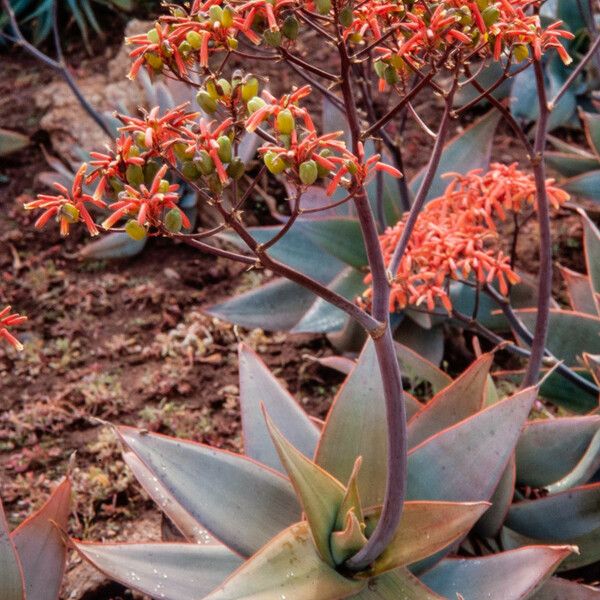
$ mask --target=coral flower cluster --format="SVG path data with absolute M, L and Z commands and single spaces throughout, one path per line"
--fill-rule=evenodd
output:
M 28 318 L 15 313 L 11 313 L 11 307 L 8 306 L 0 311 L 0 339 L 3 339 L 19 351 L 23 349 L 23 346 L 16 337 L 11 334 L 8 329 L 19 325 L 25 322 Z
M 536 189 L 533 177 L 519 170 L 517 164 L 506 165 L 494 163 L 486 174 L 477 169 L 465 175 L 448 174 L 452 179 L 442 196 L 429 202 L 419 217 L 397 271 L 393 275 L 390 311 L 394 312 L 409 305 L 424 305 L 432 312 L 438 302 L 448 311 L 453 310 L 448 291 L 449 280 L 466 280 L 472 277 L 479 283 L 497 284 L 501 294 L 508 295 L 509 285 L 519 282 L 519 277 L 511 267 L 509 258 L 498 247 L 495 219 L 504 220 L 507 212 L 520 213 L 527 207 L 536 208 Z M 402 234 L 405 223 L 405 218 L 380 236 L 381 247 L 388 265 Z M 568 194 L 555 186 L 553 180 L 548 180 L 546 190 L 552 206 L 558 208 L 569 198 Z M 372 292 L 370 288 L 365 292 L 364 301 L 369 301 Z M 366 284 L 371 282 L 371 275 L 366 278 Z

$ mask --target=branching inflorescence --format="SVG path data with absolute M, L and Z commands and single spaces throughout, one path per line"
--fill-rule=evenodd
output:
M 441 198 L 431 201 L 420 215 L 440 162 L 452 120 L 461 112 L 452 104 L 459 86 L 477 85 L 469 74 L 469 63 L 502 61 L 508 78 L 511 63 L 537 67 L 547 51 L 555 51 L 566 64 L 570 59 L 560 42 L 573 36 L 557 23 L 544 26 L 538 15 L 541 2 L 528 0 L 501 1 L 411 0 L 402 1 L 288 0 L 194 0 L 188 8 L 172 5 L 148 33 L 131 37 L 132 79 L 143 69 L 196 86 L 200 113 L 185 104 L 160 114 L 156 107 L 138 117 L 122 116 L 121 134 L 113 148 L 92 154 L 91 169 L 81 167 L 70 191 L 57 185 L 58 196 L 42 195 L 25 207 L 44 211 L 35 225 L 41 228 L 54 216 L 66 236 L 72 223 L 83 222 L 90 233 L 122 228 L 136 240 L 148 235 L 175 236 L 198 249 L 252 266 L 262 266 L 304 287 L 350 315 L 372 337 L 382 377 L 387 412 L 388 440 L 387 488 L 379 522 L 361 549 L 344 564 L 348 571 L 361 572 L 383 553 L 400 521 L 405 493 L 407 452 L 405 407 L 400 370 L 395 356 L 389 310 L 423 302 L 431 309 L 438 299 L 449 311 L 448 281 L 473 275 L 476 283 L 496 281 L 503 295 L 517 278 L 506 256 L 489 245 L 497 231 L 493 220 L 526 204 L 536 206 L 546 232 L 549 202 L 559 206 L 567 197 L 545 178 L 542 158 L 545 142 L 546 102 L 534 148 L 525 137 L 534 177 L 520 171 L 514 166 L 493 165 L 490 171 L 456 175 Z M 344 197 L 321 208 L 347 203 L 360 224 L 370 271 L 369 310 L 313 278 L 273 258 L 268 251 L 303 214 L 303 194 L 317 184 L 330 196 L 342 192 Z M 437 141 L 409 213 L 380 237 L 375 216 L 383 214 L 381 177 L 402 178 L 402 124 L 409 113 Z M 265 170 L 284 179 L 295 193 L 290 216 L 272 240 L 259 242 L 243 222 L 243 204 Z M 304 81 L 280 97 L 260 87 L 259 77 L 237 70 L 226 76 L 227 63 L 234 61 L 282 61 Z M 184 180 L 218 214 L 222 223 L 211 230 L 183 231 L 191 225 L 178 205 L 179 184 L 174 179 Z M 318 132 L 305 99 L 316 89 L 346 118 L 348 134 Z M 428 129 L 411 104 L 425 90 L 443 99 L 444 115 L 437 133 Z M 315 31 L 331 51 L 332 61 L 316 65 L 305 57 L 298 41 L 301 30 Z M 258 171 L 239 153 L 242 138 L 253 133 L 264 141 L 257 153 L 265 167 Z M 546 336 L 547 306 L 542 306 L 533 346 L 541 344 L 542 353 L 532 352 L 531 376 L 537 381 Z M 228 228 L 247 246 L 244 255 L 202 241 Z M 514 128 L 515 124 L 488 90 L 475 87 L 479 96 L 489 99 Z M 111 211 L 99 227 L 90 215 L 88 204 Z M 371 199 L 365 184 L 377 177 L 377 194 Z M 540 273 L 546 289 L 550 274 L 545 263 Z M 543 78 L 537 78 L 539 96 L 545 97 Z M 96 186 L 92 195 L 84 192 L 84 184 Z M 375 88 L 387 94 L 374 101 Z M 376 146 L 377 152 L 367 151 L 367 144 Z

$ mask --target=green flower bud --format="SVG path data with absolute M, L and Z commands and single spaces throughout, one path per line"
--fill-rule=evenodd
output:
M 211 174 L 215 171 L 215 166 L 213 161 L 209 154 L 205 150 L 201 150 L 198 154 L 198 156 L 195 160 L 194 163 L 202 175 L 207 176 Z
M 132 164 L 128 164 L 126 171 L 126 179 L 128 183 L 132 186 L 138 186 L 144 182 L 144 173 L 141 166 Z
M 242 99 L 246 102 L 257 96 L 259 89 L 259 80 L 255 77 L 252 76 L 247 78 L 241 87 L 241 91 Z
M 290 149 L 291 145 L 291 135 L 284 134 L 280 134 L 279 138 L 281 145 L 287 149 Z
M 161 70 L 163 66 L 163 61 L 161 57 L 154 53 L 146 53 L 145 58 L 146 62 L 155 70 Z
M 217 142 L 219 146 L 217 153 L 220 159 L 225 163 L 230 162 L 232 157 L 232 147 L 230 137 L 223 135 L 218 138 Z
M 178 233 L 181 231 L 183 223 L 181 212 L 178 208 L 173 208 L 166 213 L 164 220 L 164 226 L 169 232 L 174 233 Z
M 188 146 L 182 142 L 178 142 L 173 145 L 173 150 L 177 158 L 182 161 L 189 160 L 193 157 L 193 151 L 188 153 L 187 148 Z
M 354 19 L 353 9 L 351 5 L 347 5 L 340 11 L 339 16 L 339 21 L 341 25 L 345 27 L 349 27 L 352 23 Z
M 219 98 L 219 93 L 216 87 L 215 81 L 212 79 L 210 79 L 205 82 L 205 88 L 208 93 L 210 97 L 216 100 Z
M 239 158 L 234 158 L 230 163 L 227 168 L 227 173 L 233 180 L 237 180 L 241 178 L 245 171 L 245 165 L 243 161 Z
M 330 171 L 330 170 L 318 163 L 317 162 L 317 166 L 318 176 L 323 178 L 329 175 Z M 319 155 L 325 158 L 327 158 L 333 154 L 334 153 L 330 150 L 326 148 L 319 153 Z
M 221 23 L 224 27 L 228 28 L 232 26 L 234 21 L 234 12 L 231 8 L 227 6 L 222 11 Z
M 283 134 L 291 134 L 295 127 L 295 120 L 292 113 L 289 109 L 283 109 L 277 114 L 276 121 L 276 127 L 279 132 Z
M 279 47 L 281 44 L 281 40 L 282 36 L 280 30 L 267 30 L 263 33 L 263 37 L 266 44 L 273 47 Z
M 193 161 L 189 160 L 182 163 L 181 171 L 184 177 L 189 180 L 194 180 L 200 178 L 200 172 L 195 162 Z
M 376 73 L 380 78 L 384 78 L 385 68 L 386 70 L 387 66 L 382 60 L 376 60 L 374 64 L 374 69 Z
M 490 3 L 490 0 L 476 0 L 476 3 L 481 12 L 482 11 L 486 8 L 487 8 Z
M 203 36 L 199 32 L 195 31 L 189 31 L 186 35 L 186 40 L 195 51 L 201 49 Z
M 158 189 L 159 193 L 163 193 L 164 194 L 168 192 L 169 190 L 170 184 L 168 180 L 164 179 L 162 179 L 159 184 L 159 188 Z
M 231 96 L 231 86 L 230 82 L 223 78 L 216 81 L 216 88 L 220 96 Z
M 464 26 L 472 25 L 473 20 L 471 11 L 468 6 L 463 6 L 458 10 L 459 23 Z
M 282 27 L 281 31 L 283 35 L 287 38 L 291 40 L 297 39 L 299 32 L 299 22 L 294 15 L 288 15 L 285 20 Z
M 398 74 L 395 68 L 391 66 L 387 66 L 384 72 L 384 78 L 387 84 L 393 85 L 396 84 L 399 80 Z
M 223 10 L 220 6 L 216 5 L 212 5 L 209 9 L 209 18 L 212 24 L 219 22 L 222 23 L 223 15 Z
M 355 175 L 357 173 L 358 169 L 357 165 L 352 161 L 348 160 L 344 163 L 348 171 L 351 175 Z
M 145 238 L 147 233 L 146 229 L 135 220 L 130 219 L 125 226 L 125 230 L 128 235 L 133 239 L 137 241 L 141 241 Z
M 327 15 L 330 13 L 332 5 L 330 0 L 316 0 L 316 5 L 318 13 L 322 15 Z
M 115 177 L 110 177 L 109 182 L 114 192 L 118 194 L 119 192 L 123 191 L 124 187 L 124 186 L 123 182 L 119 179 Z
M 300 164 L 299 169 L 299 176 L 302 183 L 306 185 L 312 185 L 316 180 L 318 176 L 318 172 L 317 163 L 313 160 L 308 160 Z
M 144 174 L 143 181 L 147 186 L 151 185 L 153 181 L 155 176 L 160 169 L 162 165 L 155 161 L 149 161 L 144 168 L 143 173 Z
M 70 203 L 66 203 L 61 207 L 60 212 L 61 217 L 65 219 L 68 223 L 73 224 L 78 222 L 80 213 L 78 209 L 74 205 Z
M 522 44 L 516 45 L 512 48 L 514 59 L 519 63 L 525 60 L 529 57 L 529 50 L 527 46 Z
M 185 40 L 184 41 L 180 43 L 178 47 L 178 51 L 181 55 L 185 55 L 189 54 L 192 50 L 192 48 L 190 44 Z
M 265 165 L 270 172 L 276 175 L 281 173 L 286 170 L 287 166 L 286 162 L 281 158 L 279 154 L 271 151 L 266 152 L 263 158 Z
M 204 90 L 200 90 L 196 96 L 196 101 L 202 110 L 209 114 L 214 113 L 217 109 L 218 105 L 217 101 L 213 98 L 211 96 L 208 92 Z
M 237 50 L 239 44 L 237 39 L 233 37 L 228 37 L 227 40 L 227 46 L 232 50 Z
M 134 140 L 137 146 L 141 148 L 145 148 L 146 147 L 145 140 L 145 134 L 142 132 L 136 132 L 134 135 Z
M 147 32 L 147 37 L 148 41 L 152 43 L 157 44 L 160 42 L 160 37 L 158 31 L 155 29 L 157 28 L 153 28 Z
M 353 32 L 349 37 L 350 41 L 353 43 L 358 44 L 362 42 L 364 38 L 361 34 L 357 32 Z
M 496 6 L 492 5 L 485 8 L 482 12 L 482 17 L 486 26 L 490 26 L 497 22 L 500 16 L 500 12 Z
M 223 189 L 222 183 L 220 179 L 217 175 L 213 175 L 207 180 L 207 184 L 209 189 L 214 195 L 218 195 L 222 193 Z
M 261 98 L 259 96 L 255 96 L 248 101 L 247 106 L 249 114 L 253 114 L 255 112 L 265 106 L 266 102 Z

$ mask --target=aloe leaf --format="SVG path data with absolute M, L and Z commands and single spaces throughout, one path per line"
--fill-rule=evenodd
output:
M 260 287 L 234 297 L 224 302 L 213 305 L 206 309 L 207 313 L 222 320 L 234 323 L 250 329 L 259 328 L 269 331 L 287 331 L 293 328 L 302 318 L 314 303 L 315 295 L 301 286 L 285 279 L 277 279 Z
M 363 242 L 360 224 L 357 219 L 347 218 L 323 218 L 321 219 L 300 219 L 296 221 L 295 228 L 305 236 L 312 244 L 346 264 L 359 269 L 364 268 L 368 263 L 365 246 Z
M 467 600 L 485 597 L 490 600 L 519 600 L 527 598 L 539 588 L 554 571 L 560 562 L 574 550 L 571 546 L 539 546 L 530 547 L 474 559 L 446 559 L 422 576 L 424 583 L 443 596 L 449 598 L 455 598 L 459 594 Z
M 384 574 L 369 581 L 369 587 L 352 598 L 357 600 L 443 600 L 443 598 L 428 588 L 408 570 L 401 568 Z
M 11 537 L 20 559 L 25 583 L 25 597 L 29 600 L 47 600 L 58 598 L 65 567 L 67 554 L 61 531 L 67 528 L 71 505 L 71 483 L 68 477 L 59 484 L 45 504 L 36 512 L 23 522 L 12 532 Z
M 592 284 L 593 289 L 596 294 L 600 293 L 600 232 L 596 226 L 584 212 L 582 216 L 584 227 L 584 244 L 587 272 Z
M 524 500 L 512 505 L 507 515 L 506 526 L 521 534 L 536 539 L 555 542 L 566 541 L 582 536 L 600 528 L 600 482 L 586 486 L 582 486 L 534 500 Z
M 253 350 L 244 344 L 240 344 L 238 349 L 239 365 L 240 399 L 244 449 L 246 455 L 269 467 L 285 473 L 269 434 L 261 407 L 263 406 L 277 427 L 290 443 L 307 457 L 313 457 L 319 437 L 319 430 L 300 406 L 290 394 L 274 376 L 265 364 Z
M 513 454 L 490 500 L 492 505 L 479 521 L 476 526 L 476 531 L 482 536 L 488 538 L 493 538 L 500 532 L 513 499 L 515 490 L 516 472 L 515 458 Z
M 599 589 L 577 583 L 558 577 L 552 577 L 530 598 L 533 600 L 559 600 L 563 599 L 574 600 L 598 600 L 600 597 L 600 591 Z
M 545 153 L 544 157 L 547 165 L 565 177 L 575 177 L 594 170 L 600 169 L 600 160 L 592 156 L 582 156 L 578 154 L 572 154 L 564 152 L 556 152 L 550 151 Z
M 420 327 L 415 327 L 413 321 L 408 319 L 404 319 L 399 326 L 395 328 L 394 337 L 405 346 L 407 346 L 433 364 L 438 365 L 442 362 L 445 342 L 443 328 L 440 326 L 431 327 L 430 329 L 424 329 Z
M 0 501 L 0 600 L 25 600 L 25 585 L 22 568 L 19 559 L 15 546 L 9 535 L 8 525 L 2 504 Z
M 464 502 L 489 500 L 498 484 L 516 444 L 521 429 L 536 397 L 536 388 L 528 388 L 487 408 L 473 416 L 435 435 L 409 452 L 408 485 L 407 495 L 409 499 L 430 500 L 444 500 Z
M 363 548 L 366 544 L 367 540 L 363 532 L 364 526 L 356 515 L 354 510 L 349 510 L 346 515 L 346 520 L 344 525 L 338 530 L 333 532 L 330 537 L 330 551 L 335 565 L 341 565 L 348 559 L 353 556 Z
M 122 454 L 123 460 L 132 471 L 137 480 L 152 499 L 170 519 L 187 541 L 200 544 L 217 543 L 204 528 L 200 526 L 194 517 L 181 506 L 154 475 L 152 470 L 148 469 L 144 463 L 133 452 L 124 450 Z
M 149 596 L 166 600 L 197 600 L 212 591 L 243 563 L 242 559 L 222 545 L 208 545 L 181 543 L 140 543 L 128 544 L 84 543 L 72 541 L 73 545 L 82 557 L 109 578 Z
M 498 111 L 492 110 L 463 131 L 447 143 L 444 148 L 443 154 L 432 185 L 426 198 L 431 199 L 442 195 L 448 183 L 446 180 L 442 179 L 442 175 L 449 172 L 456 172 L 464 175 L 470 170 L 479 168 L 488 169 L 494 134 L 501 116 Z M 410 189 L 415 195 L 424 177 L 425 169 L 422 169 L 410 183 Z
M 582 147 L 575 145 L 570 144 L 562 140 L 558 137 L 552 135 L 548 135 L 548 141 L 551 142 L 554 148 L 561 153 L 568 154 L 574 154 L 578 156 L 589 158 L 595 158 L 594 154 L 590 152 L 586 149 Z
M 560 271 L 567 288 L 570 303 L 572 308 L 576 311 L 595 316 L 598 316 L 598 309 L 592 288 L 590 278 L 561 266 Z
M 519 484 L 539 488 L 543 488 L 560 480 L 569 475 L 589 452 L 591 442 L 597 437 L 600 430 L 600 416 L 582 416 L 535 420 L 526 424 L 516 448 L 517 472 L 517 480 Z
M 593 113 L 588 113 L 582 110 L 580 112 L 580 116 L 583 123 L 584 132 L 589 146 L 600 159 L 600 115 Z
M 313 304 L 305 313 L 302 318 L 292 329 L 292 333 L 329 333 L 341 330 L 349 320 L 348 314 L 320 297 L 316 297 Z M 327 287 L 353 302 L 366 288 L 364 281 L 364 274 L 352 267 L 346 267 L 331 282 Z
M 393 538 L 383 554 L 378 557 L 365 575 L 371 577 L 393 569 L 414 563 L 432 555 L 465 536 L 490 505 L 486 502 L 470 503 L 438 502 L 407 502 L 404 507 L 400 523 Z M 372 531 L 376 524 L 379 513 L 379 509 L 367 515 L 367 531 Z
M 87 244 L 80 250 L 79 255 L 83 258 L 89 260 L 99 260 L 122 259 L 131 257 L 140 253 L 145 246 L 148 238 L 146 236 L 141 240 L 135 240 L 126 233 L 122 232 L 112 232 L 102 238 Z
M 432 363 L 420 355 L 410 348 L 399 343 L 395 344 L 396 353 L 403 375 L 415 380 L 428 382 L 432 387 L 434 393 L 436 393 L 452 383 L 452 378 Z
M 593 170 L 577 176 L 573 177 L 561 182 L 561 186 L 564 190 L 573 195 L 582 198 L 594 201 L 600 201 L 600 170 Z
M 362 457 L 356 459 L 352 473 L 350 477 L 336 518 L 335 529 L 339 530 L 343 529 L 349 511 L 353 511 L 359 522 L 363 522 L 364 518 L 358 485 L 358 476 L 362 463 Z
M 128 427 L 118 427 L 117 431 L 126 447 L 136 454 L 170 496 L 202 526 L 231 549 L 244 556 L 251 555 L 272 537 L 298 519 L 300 510 L 294 491 L 288 480 L 278 473 L 248 458 L 201 444 L 149 433 Z
M 558 358 L 565 361 L 566 365 L 577 366 L 578 358 L 583 351 L 593 354 L 600 354 L 600 318 L 582 313 L 557 309 L 551 309 L 549 317 L 549 330 L 547 348 Z M 534 330 L 537 313 L 535 309 L 516 310 L 516 312 L 530 331 Z
M 387 440 L 384 433 L 387 427 L 385 403 L 381 377 L 373 343 L 369 341 L 365 346 L 353 370 L 339 390 L 330 410 L 316 451 L 315 462 L 340 481 L 348 481 L 358 456 L 362 456 L 362 465 L 358 478 L 359 491 L 364 506 L 383 504 L 386 483 L 387 455 Z
M 29 145 L 30 141 L 28 137 L 20 133 L 6 129 L 0 127 L 0 157 L 5 157 L 26 147 Z
M 425 405 L 411 420 L 408 426 L 408 440 L 409 448 L 417 445 L 441 430 L 450 426 L 474 414 L 482 408 L 489 370 L 493 361 L 493 354 L 484 354 L 475 361 L 469 368 Z
M 275 244 L 268 249 L 269 256 L 299 271 L 309 275 L 322 283 L 328 283 L 346 266 L 344 262 L 332 254 L 323 251 L 321 247 L 312 242 L 298 226 L 298 221 L 291 230 Z M 266 243 L 276 235 L 282 227 L 279 226 L 259 227 L 249 228 L 250 234 L 260 243 Z M 242 250 L 247 250 L 246 244 L 236 235 L 231 233 L 222 233 L 219 237 L 233 244 Z
M 338 573 L 321 559 L 313 543 L 307 523 L 303 522 L 294 525 L 284 531 L 248 560 L 227 580 L 204 600 L 270 600 L 287 598 L 296 600 L 337 600 L 353 596 L 367 585 L 366 581 L 347 579 Z
M 341 483 L 291 445 L 277 429 L 266 413 L 265 418 L 269 432 L 277 450 L 280 459 L 286 470 L 297 493 L 314 539 L 317 550 L 323 559 L 333 566 L 334 562 L 331 552 L 330 543 L 330 536 L 334 529 L 340 507 L 344 499 L 346 490 Z

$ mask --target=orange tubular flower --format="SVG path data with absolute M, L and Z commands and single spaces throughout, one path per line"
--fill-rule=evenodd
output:
M 519 170 L 517 164 L 507 165 L 494 163 L 486 174 L 477 169 L 464 176 L 448 173 L 452 179 L 442 196 L 429 202 L 417 220 L 404 256 L 394 277 L 390 305 L 391 312 L 413 305 L 426 304 L 428 311 L 433 311 L 438 300 L 447 311 L 452 311 L 452 304 L 448 294 L 448 280 L 467 279 L 472 273 L 478 283 L 497 283 L 501 293 L 507 295 L 509 291 L 508 283 L 516 284 L 520 277 L 511 269 L 509 257 L 497 248 L 497 232 L 494 218 L 505 220 L 507 210 L 517 214 L 527 207 L 536 208 L 536 189 L 533 177 Z M 388 265 L 406 224 L 404 219 L 380 236 L 381 247 Z M 568 194 L 555 186 L 553 180 L 548 180 L 546 188 L 551 204 L 557 209 L 569 198 Z M 372 292 L 368 288 L 363 298 L 368 302 Z M 364 282 L 372 282 L 370 274 Z
M 373 155 L 365 161 L 364 147 L 362 143 L 359 143 L 358 152 L 358 157 L 349 153 L 350 157 L 343 161 L 343 165 L 332 179 L 328 186 L 326 191 L 329 196 L 333 195 L 345 174 L 350 174 L 358 184 L 365 185 L 374 175 L 378 171 L 383 171 L 394 177 L 401 178 L 402 173 L 390 165 L 380 162 L 381 155 L 377 154 Z
M 101 200 L 83 192 L 83 187 L 87 165 L 84 163 L 77 172 L 70 191 L 59 183 L 54 183 L 54 186 L 60 194 L 56 195 L 39 194 L 35 200 L 24 205 L 25 210 L 41 209 L 45 210 L 35 223 L 36 228 L 41 229 L 54 215 L 59 222 L 61 235 L 66 236 L 69 232 L 70 225 L 80 221 L 84 222 L 91 236 L 98 235 L 98 230 L 86 206 L 86 202 L 105 209 L 106 204 Z
M 149 190 L 144 184 L 140 185 L 138 190 L 128 185 L 120 196 L 118 201 L 110 205 L 110 209 L 114 212 L 101 224 L 107 229 L 113 227 L 118 221 L 127 216 L 136 217 L 138 224 L 144 227 L 149 226 L 160 226 L 164 212 L 169 209 L 177 209 L 180 213 L 184 227 L 190 227 L 189 220 L 177 205 L 179 197 L 177 193 L 179 186 L 175 184 L 169 185 L 163 178 L 167 172 L 168 166 L 164 164 L 156 174 Z
M 27 316 L 22 316 L 17 313 L 11 313 L 11 307 L 9 305 L 0 311 L 0 338 L 4 339 L 18 351 L 23 350 L 23 346 L 8 330 L 9 327 L 17 326 L 23 323 L 27 320 Z
M 257 15 L 266 18 L 270 31 L 279 31 L 279 25 L 277 19 L 282 10 L 297 4 L 297 0 L 250 0 L 239 7 L 240 13 L 247 13 L 244 20 L 244 26 L 245 30 L 250 30 Z

